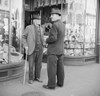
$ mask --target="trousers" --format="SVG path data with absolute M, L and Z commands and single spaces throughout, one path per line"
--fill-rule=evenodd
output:
M 36 78 L 40 78 L 40 76 L 42 65 L 43 52 L 43 48 L 42 45 L 38 47 L 40 48 L 37 50 L 38 49 L 34 50 L 34 52 L 30 55 L 28 56 L 29 66 L 29 80 L 32 80 Z
M 48 86 L 51 87 L 55 87 L 57 82 L 58 86 L 59 85 L 63 86 L 64 82 L 64 70 L 63 59 L 63 55 L 48 55 L 47 60 L 47 66 L 48 80 Z M 57 81 L 56 82 L 56 80 L 57 80 Z

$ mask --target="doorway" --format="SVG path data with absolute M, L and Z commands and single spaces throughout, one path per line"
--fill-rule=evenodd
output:
M 31 13 L 29 11 L 25 11 L 25 26 L 23 27 L 25 27 L 31 24 Z

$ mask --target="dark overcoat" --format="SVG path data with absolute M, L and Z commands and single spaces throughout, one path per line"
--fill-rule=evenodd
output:
M 59 20 L 57 21 L 56 21 L 52 24 L 52 28 L 51 28 L 49 36 L 46 41 L 48 44 L 47 54 L 49 55 L 50 54 L 59 55 L 64 54 L 64 43 L 65 31 L 65 27 L 64 23 L 63 23 Z

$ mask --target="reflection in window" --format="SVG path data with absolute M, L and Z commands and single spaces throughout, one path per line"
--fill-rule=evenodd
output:
M 65 45 L 65 53 L 66 55 L 77 56 L 86 56 L 95 54 L 95 32 L 96 24 L 95 26 L 96 22 L 96 0 L 72 0 L 72 2 L 68 3 L 68 8 L 66 23 L 66 30 L 65 43 L 64 41 Z

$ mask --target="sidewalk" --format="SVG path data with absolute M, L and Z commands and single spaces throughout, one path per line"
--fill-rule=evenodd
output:
M 23 86 L 22 82 L 23 78 L 16 79 L 4 82 L 0 82 L 0 96 L 100 96 L 100 64 L 94 64 L 82 66 L 65 66 L 65 82 L 64 87 L 60 88 L 58 86 L 55 90 L 51 90 L 45 89 L 41 86 L 43 86 L 43 84 L 47 84 L 47 79 L 46 64 L 43 63 L 43 66 L 41 74 L 41 78 L 43 81 L 43 83 L 34 82 L 33 84 L 29 84 L 27 83 L 28 79 L 28 75 L 26 78 L 26 82 Z

